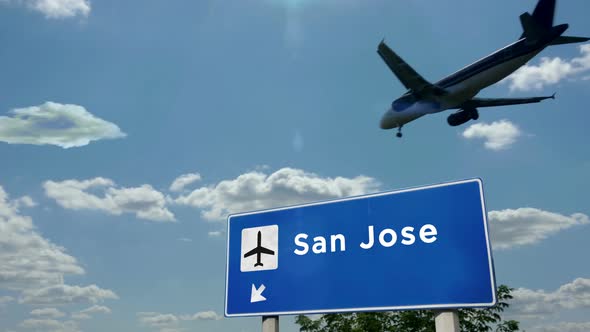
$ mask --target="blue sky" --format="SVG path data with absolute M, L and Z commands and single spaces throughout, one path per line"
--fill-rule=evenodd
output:
M 481 110 L 479 121 L 452 128 L 446 124 L 446 113 L 427 116 L 404 127 L 404 139 L 377 127 L 380 116 L 404 90 L 375 52 L 382 38 L 429 81 L 437 80 L 515 40 L 521 33 L 518 15 L 533 8 L 536 1 L 438 1 L 280 0 L 174 1 L 0 0 L 0 331 L 255 331 L 261 328 L 259 318 L 222 318 L 224 293 L 225 219 L 228 213 L 476 177 L 483 178 L 492 235 L 497 281 L 517 289 L 510 317 L 520 320 L 527 331 L 589 331 L 590 268 L 588 264 L 590 160 L 587 100 L 590 84 L 590 44 L 549 47 L 517 74 L 479 94 L 488 97 L 549 95 L 557 91 L 557 99 L 538 104 Z M 555 23 L 570 23 L 569 35 L 590 35 L 587 0 L 559 1 Z M 281 318 L 282 330 L 297 331 L 292 317 Z

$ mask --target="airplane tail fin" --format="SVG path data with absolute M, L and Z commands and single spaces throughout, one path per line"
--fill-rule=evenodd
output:
M 528 13 L 523 13 L 520 17 L 521 24 L 523 28 L 523 33 L 520 38 L 526 38 L 530 40 L 536 40 L 540 38 L 547 33 L 549 29 L 547 29 L 542 25 L 538 23 L 532 15 Z
M 523 28 L 523 33 L 520 38 L 526 37 L 528 39 L 535 40 L 548 33 L 552 29 L 555 10 L 556 0 L 539 0 L 534 10 L 532 15 L 527 12 L 523 13 L 520 17 L 521 24 Z
M 556 4 L 556 0 L 540 0 L 537 4 L 533 12 L 532 17 L 534 21 L 544 28 L 549 29 L 553 26 L 553 22 Z
M 555 38 L 547 45 L 557 45 L 575 43 L 585 42 L 590 40 L 590 38 L 583 37 L 561 36 L 568 28 L 568 24 L 562 24 L 554 27 L 554 19 L 556 0 L 539 0 L 532 14 L 526 12 L 519 16 L 523 29 L 523 33 L 520 38 L 525 38 L 532 43 L 547 38 Z

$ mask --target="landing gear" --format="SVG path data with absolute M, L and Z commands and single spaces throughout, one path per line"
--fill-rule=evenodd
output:
M 396 133 L 396 137 L 400 138 L 402 137 L 402 133 L 401 130 L 403 126 L 403 125 L 399 127 L 398 128 L 398 132 Z
M 478 120 L 479 118 L 479 114 L 477 109 L 473 109 L 471 112 L 471 116 L 472 120 Z

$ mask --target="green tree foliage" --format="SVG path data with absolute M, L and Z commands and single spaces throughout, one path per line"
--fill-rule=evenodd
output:
M 317 319 L 313 319 L 302 315 L 297 316 L 296 322 L 300 327 L 300 332 L 435 332 L 434 311 L 416 310 L 414 311 L 386 312 L 349 313 L 337 314 L 326 314 Z M 512 297 L 511 293 L 512 289 L 502 284 L 497 290 L 497 304 L 492 307 L 480 309 L 458 309 L 461 332 L 510 332 L 519 330 L 519 322 L 512 320 L 503 320 L 500 314 L 509 306 L 508 302 Z

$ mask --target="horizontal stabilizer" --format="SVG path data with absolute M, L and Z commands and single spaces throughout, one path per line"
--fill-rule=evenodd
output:
M 579 43 L 583 42 L 590 41 L 590 38 L 584 37 L 563 36 L 562 36 L 560 36 L 550 43 L 549 45 L 559 45 L 564 44 Z
M 474 108 L 489 107 L 502 106 L 524 104 L 533 103 L 537 103 L 547 99 L 555 99 L 555 93 L 551 96 L 536 97 L 524 98 L 474 98 L 462 104 L 459 108 Z

